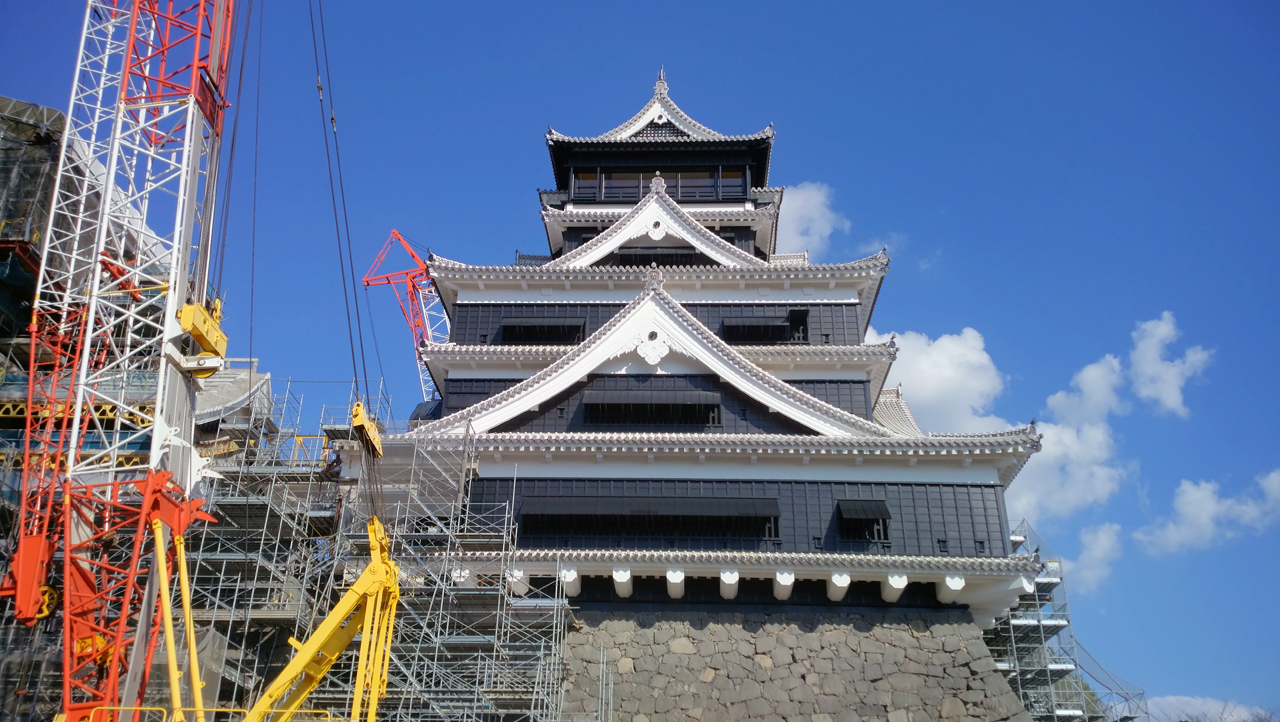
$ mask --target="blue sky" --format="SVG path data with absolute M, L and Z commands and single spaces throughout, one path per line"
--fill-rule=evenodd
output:
M 1076 564 L 1072 596 L 1077 637 L 1111 670 L 1161 695 L 1198 696 L 1280 708 L 1277 562 L 1280 477 L 1264 478 L 1280 466 L 1274 360 L 1280 292 L 1272 279 L 1280 254 L 1280 7 L 1269 3 L 851 4 L 798 8 L 785 4 L 453 6 L 422 3 L 328 3 L 326 20 L 357 270 L 362 274 L 392 227 L 446 256 L 474 263 L 500 263 L 545 248 L 535 189 L 553 184 L 542 135 L 548 123 L 570 134 L 596 134 L 628 118 L 648 99 L 657 68 L 665 64 L 673 98 L 694 118 L 725 133 L 748 133 L 774 122 L 778 135 L 770 183 L 796 187 L 789 232 L 836 262 L 888 244 L 894 262 L 872 322 L 878 333 L 900 333 L 904 351 L 895 373 L 926 426 L 990 427 L 1037 418 L 1046 423 L 1046 460 L 1013 484 L 1049 545 Z M 306 4 L 300 0 L 257 0 L 265 15 L 253 352 L 279 377 L 339 381 L 350 375 Z M 0 94 L 63 108 L 67 102 L 82 11 L 79 1 L 10 2 Z M 225 284 L 233 355 L 248 354 L 248 243 L 252 158 L 252 86 L 244 99 Z M 366 338 L 371 371 L 380 362 L 403 418 L 417 393 L 408 334 L 388 291 L 375 288 Z M 342 384 L 305 384 L 308 407 L 346 399 Z

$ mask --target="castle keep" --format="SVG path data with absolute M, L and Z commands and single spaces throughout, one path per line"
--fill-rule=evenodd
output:
M 991 434 L 923 434 L 900 389 L 884 386 L 895 344 L 866 344 L 867 329 L 890 264 L 884 253 L 844 263 L 814 263 L 805 253 L 777 254 L 777 218 L 786 193 L 769 185 L 773 127 L 748 135 L 724 135 L 693 120 L 673 102 L 661 73 L 648 104 L 624 124 L 593 138 L 546 133 L 556 188 L 540 192 L 548 245 L 546 255 L 518 254 L 512 266 L 479 266 L 433 254 L 426 263 L 452 326 L 448 343 L 425 343 L 419 351 L 442 397 L 404 438 L 421 449 L 446 448 L 465 438 L 475 469 L 461 493 L 476 508 L 507 503 L 517 531 L 507 573 L 515 592 L 561 588 L 575 614 L 564 644 L 569 671 L 564 711 L 653 722 L 680 719 L 1001 720 L 1026 715 L 988 652 L 981 635 L 1033 588 L 1039 560 L 1013 553 L 1003 494 L 1040 442 L 1032 426 Z

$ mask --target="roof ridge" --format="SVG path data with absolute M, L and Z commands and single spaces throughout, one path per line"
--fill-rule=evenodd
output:
M 696 121 L 679 107 L 669 96 L 669 87 L 665 79 L 665 73 L 660 70 L 653 94 L 641 110 L 623 123 L 599 135 L 590 137 L 576 137 L 563 134 L 549 127 L 546 136 L 548 142 L 556 140 L 575 142 L 612 142 L 642 140 L 662 142 L 721 141 L 773 138 L 772 124 L 763 130 L 751 135 L 727 135 L 714 130 Z M 690 137 L 685 138 L 673 137 L 643 138 L 637 135 L 652 123 L 663 125 L 669 123 Z
M 777 273 L 813 272 L 851 270 L 861 268 L 887 267 L 891 259 L 882 251 L 871 256 L 842 263 L 827 263 L 800 265 L 772 265 L 765 263 L 757 267 L 748 268 L 718 265 L 710 266 L 686 266 L 658 267 L 662 270 L 677 273 L 708 273 L 717 272 L 729 274 L 772 272 Z M 643 267 L 609 267 L 603 266 L 569 267 L 554 266 L 550 264 L 539 266 L 491 265 L 473 265 L 447 258 L 433 252 L 427 261 L 434 267 L 441 267 L 445 270 L 456 269 L 460 271 L 522 273 L 571 272 L 607 273 L 639 277 L 650 269 Z

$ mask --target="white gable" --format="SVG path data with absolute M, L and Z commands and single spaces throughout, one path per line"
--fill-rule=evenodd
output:
M 654 95 L 641 111 L 623 124 L 601 135 L 601 139 L 615 140 L 633 137 L 652 124 L 659 126 L 669 126 L 694 139 L 703 140 L 723 140 L 725 136 L 695 121 L 685 113 L 670 99 L 664 72 L 660 71 L 659 76 L 654 88 Z
M 691 247 L 721 265 L 735 267 L 767 267 L 768 263 L 734 246 L 702 226 L 665 193 L 665 181 L 660 177 L 655 177 L 650 184 L 651 191 L 630 212 L 604 232 L 586 244 L 546 264 L 543 268 L 578 268 L 590 266 L 635 239 L 642 239 L 642 245 L 672 245 L 673 242 Z
M 486 433 L 524 413 L 541 407 L 590 374 L 632 364 L 657 370 L 669 355 L 681 355 L 770 409 L 824 436 L 892 436 L 888 429 L 844 411 L 797 390 L 760 369 L 704 327 L 661 288 L 661 274 L 651 270 L 643 293 L 575 350 L 522 383 L 483 402 L 419 429 L 421 433 L 462 433 L 469 424 L 476 433 Z

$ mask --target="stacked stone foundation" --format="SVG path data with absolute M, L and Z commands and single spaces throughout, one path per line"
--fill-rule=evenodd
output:
M 1028 715 L 991 658 L 980 631 L 966 611 L 747 614 L 686 612 L 579 612 L 566 640 L 568 667 L 564 712 L 593 714 L 599 710 L 600 647 L 604 647 L 605 672 L 613 676 L 613 719 L 623 722 L 647 722 L 755 720 L 821 722 L 1031 722 Z

